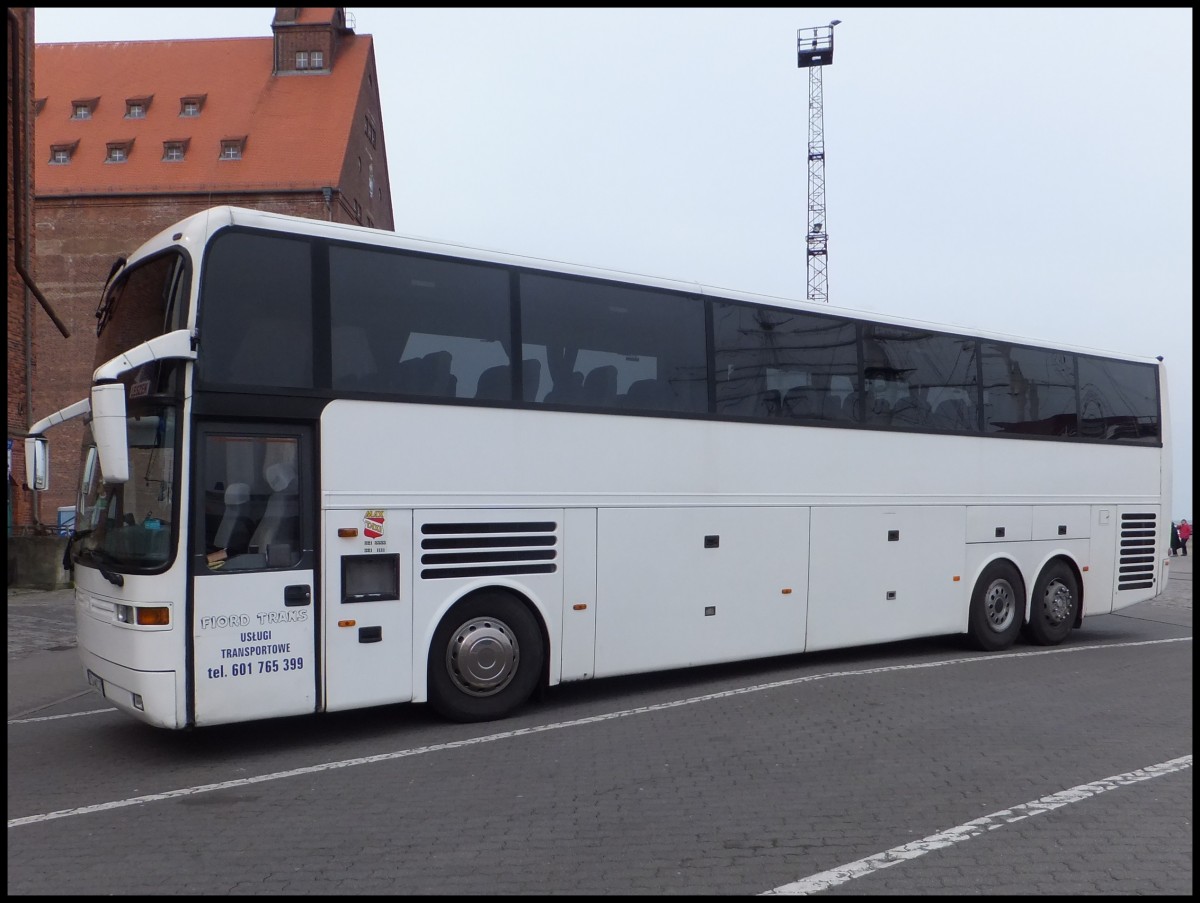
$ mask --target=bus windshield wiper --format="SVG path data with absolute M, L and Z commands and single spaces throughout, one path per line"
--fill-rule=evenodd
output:
M 121 574 L 108 570 L 101 566 L 97 565 L 97 569 L 102 576 L 110 582 L 119 587 L 122 587 L 124 582 L 123 577 Z

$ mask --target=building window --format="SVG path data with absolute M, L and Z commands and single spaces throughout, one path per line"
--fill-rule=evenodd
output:
M 91 119 L 95 110 L 97 104 L 98 98 L 72 100 L 72 119 L 80 120 Z
M 163 161 L 168 162 L 180 162 L 185 159 L 186 149 L 186 142 L 180 141 L 166 141 L 164 145 Z
M 51 148 L 50 164 L 63 165 L 68 164 L 72 158 L 78 142 L 69 142 L 71 143 L 53 144 Z
M 186 95 L 180 98 L 180 111 L 179 115 L 182 117 L 195 117 L 200 115 L 206 98 L 205 94 L 199 95 Z
M 107 144 L 107 150 L 105 162 L 110 163 L 122 163 L 127 162 L 133 141 L 127 141 L 125 142 L 111 142 Z
M 364 131 L 367 139 L 373 148 L 376 144 L 376 131 L 375 126 L 369 115 L 365 115 L 365 126 Z
M 307 51 L 296 51 L 295 66 L 296 70 L 303 70 L 308 68 L 309 55 Z
M 360 204 L 356 198 L 353 202 L 353 208 L 355 220 L 360 224 L 362 223 L 362 217 Z
M 245 141 L 245 137 L 232 138 L 222 139 L 221 144 L 220 160 L 238 160 L 242 159 Z
M 311 55 L 311 68 L 318 69 L 324 68 L 323 53 L 322 51 L 313 51 Z
M 369 214 L 366 219 L 367 225 L 370 228 L 374 228 L 375 224 L 372 217 Z
M 125 118 L 136 119 L 145 118 L 152 98 L 151 96 L 127 97 Z

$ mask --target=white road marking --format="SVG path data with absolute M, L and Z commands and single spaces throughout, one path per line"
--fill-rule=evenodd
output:
M 1121 787 L 1155 778 L 1192 767 L 1191 754 L 1165 762 L 1078 786 L 1008 809 L 1004 809 L 927 837 L 773 889 L 761 895 L 803 895 L 815 893 L 978 836 L 984 833 Z
M 48 716 L 43 716 L 15 719 L 10 719 L 7 723 L 9 726 L 14 725 L 34 723 L 51 721 L 97 714 L 110 713 L 120 711 L 116 708 L 110 707 L 108 708 L 98 709 Z
M 816 674 L 745 687 L 568 721 L 541 725 L 440 744 L 320 764 L 233 780 L 208 784 L 8 820 L 9 828 L 116 809 L 197 794 L 234 788 L 338 769 L 389 761 L 430 753 L 455 749 L 551 731 L 581 726 L 779 688 L 830 679 L 1002 661 L 1006 659 L 1077 653 L 1105 649 L 1127 648 L 1177 642 L 1191 642 L 1191 636 L 1158 640 L 1066 647 L 1024 652 L 979 655 L 975 657 Z

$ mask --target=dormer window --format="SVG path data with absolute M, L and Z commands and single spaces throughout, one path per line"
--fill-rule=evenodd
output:
M 324 68 L 324 56 L 323 51 L 297 51 L 295 55 L 295 69 L 299 71 L 304 70 L 318 70 Z
M 50 163 L 57 165 L 64 165 L 70 162 L 78 145 L 78 141 L 51 144 L 51 150 Z
M 162 160 L 165 162 L 182 162 L 185 158 L 188 144 L 188 140 L 172 140 L 164 142 L 164 150 Z
M 180 101 L 181 106 L 179 115 L 182 117 L 195 117 L 200 115 L 206 98 L 205 94 L 199 95 L 187 95 L 182 97 Z
M 145 118 L 152 96 L 140 96 L 126 99 L 126 112 L 125 117 L 131 119 L 138 119 Z
M 226 138 L 221 140 L 221 147 L 220 160 L 238 160 L 242 159 L 246 138 L 245 136 Z
M 91 119 L 98 103 L 98 98 L 90 98 L 86 99 L 78 99 L 72 101 L 72 113 L 71 118 L 77 120 L 82 120 Z
M 133 139 L 127 141 L 111 142 L 107 143 L 106 147 L 107 149 L 105 163 L 122 163 L 127 162 L 132 147 Z

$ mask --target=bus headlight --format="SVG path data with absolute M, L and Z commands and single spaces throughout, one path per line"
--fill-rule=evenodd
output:
M 170 626 L 170 608 L 165 606 L 133 606 L 122 604 L 115 604 L 116 619 L 120 623 L 144 626 Z

